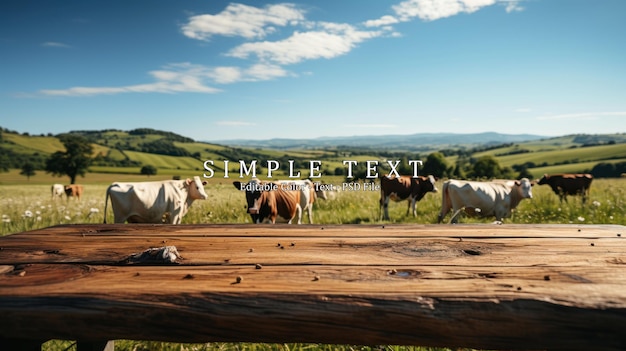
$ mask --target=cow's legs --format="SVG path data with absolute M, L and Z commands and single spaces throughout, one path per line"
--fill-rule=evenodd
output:
M 310 224 L 313 224 L 313 217 L 312 210 L 312 206 L 313 205 L 309 204 L 307 209 L 308 213 L 309 221 Z
M 302 224 L 302 213 L 303 211 L 300 205 L 298 204 L 296 207 L 297 224 Z
M 385 197 L 381 198 L 381 208 L 383 216 L 383 220 L 389 220 L 388 207 L 390 197 L 388 196 L 383 196 Z
M 415 217 L 417 216 L 416 211 L 416 198 L 409 198 L 409 207 L 412 209 L 413 217 Z M 408 209 L 407 211 L 407 216 L 408 214 Z

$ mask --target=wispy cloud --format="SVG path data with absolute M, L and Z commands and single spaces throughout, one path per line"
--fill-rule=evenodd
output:
M 535 118 L 538 120 L 561 120 L 570 119 L 574 120 L 579 119 L 589 119 L 593 120 L 598 119 L 601 117 L 617 117 L 626 116 L 626 111 L 617 111 L 615 112 L 593 112 L 579 113 L 565 114 L 551 115 L 539 116 Z
M 456 15 L 460 13 L 472 13 L 477 11 L 483 7 L 495 4 L 497 0 L 446 0 L 442 1 L 424 0 L 407 0 L 391 7 L 400 21 L 408 21 L 416 17 L 427 21 L 431 21 Z
M 307 11 L 292 3 L 278 3 L 261 7 L 232 3 L 219 13 L 192 15 L 180 28 L 183 35 L 194 40 L 208 41 L 215 36 L 240 37 L 248 41 L 221 53 L 227 56 L 249 61 L 247 65 L 239 65 L 214 67 L 184 63 L 170 64 L 159 70 L 148 72 L 154 81 L 150 83 L 110 87 L 73 87 L 65 89 L 40 89 L 39 94 L 51 96 L 88 96 L 102 94 L 141 93 L 218 93 L 223 91 L 213 85 L 220 85 L 271 80 L 295 75 L 282 67 L 309 60 L 330 59 L 347 54 L 363 42 L 377 37 L 398 37 L 402 34 L 394 29 L 394 24 L 411 21 L 416 18 L 426 21 L 431 21 L 464 13 L 472 13 L 499 2 L 505 4 L 507 12 L 520 11 L 519 0 L 406 0 L 390 7 L 392 13 L 356 24 L 309 21 L 306 17 Z M 58 42 L 46 42 L 43 46 L 54 47 L 71 47 Z M 290 27 L 286 34 L 281 33 L 281 28 Z M 266 38 L 278 38 L 273 41 Z
M 41 44 L 41 46 L 45 47 L 60 48 L 68 48 L 72 47 L 70 45 L 59 42 L 48 41 Z
M 304 20 L 304 11 L 291 4 L 278 4 L 268 5 L 263 8 L 259 8 L 241 4 L 231 3 L 221 12 L 215 15 L 208 14 L 191 16 L 187 24 L 182 27 L 183 34 L 190 38 L 204 40 L 209 40 L 213 35 L 234 36 L 241 36 L 248 39 L 262 38 L 276 31 L 276 26 L 285 26 L 289 24 L 294 25 L 303 20 Z
M 275 42 L 266 41 L 243 44 L 231 50 L 227 55 L 239 58 L 245 59 L 254 54 L 262 61 L 270 61 L 279 64 L 292 64 L 307 60 L 323 58 L 327 59 L 348 53 L 360 42 L 380 35 L 381 31 L 365 31 L 359 30 L 352 25 L 331 23 L 319 23 L 320 30 L 301 32 L 296 32 L 289 38 Z
M 254 126 L 257 124 L 252 122 L 238 121 L 217 121 L 216 124 L 221 126 L 240 127 Z
M 217 84 L 227 84 L 244 81 L 256 81 L 269 80 L 288 75 L 288 73 L 279 66 L 262 64 L 256 64 L 246 68 L 224 66 L 220 67 L 210 67 L 188 63 L 169 64 L 162 69 L 149 72 L 155 81 L 151 83 L 112 87 L 74 87 L 66 89 L 42 89 L 38 93 L 49 96 L 80 96 L 107 95 L 126 93 L 207 93 L 212 94 L 221 92 L 223 90 L 210 85 Z
M 187 63 L 181 63 L 166 66 L 165 69 L 153 71 L 149 73 L 156 81 L 152 83 L 131 85 L 116 87 L 74 87 L 67 89 L 60 89 L 56 90 L 50 89 L 41 90 L 39 93 L 50 96 L 86 96 L 106 94 L 135 93 L 176 93 L 185 92 L 208 93 L 216 93 L 222 90 L 206 85 L 206 82 L 209 78 L 218 79 L 221 72 L 204 67 Z
M 516 12 L 520 12 L 524 10 L 524 9 L 519 3 L 521 2 L 518 0 L 498 0 L 505 5 L 506 5 L 505 11 L 508 13 Z

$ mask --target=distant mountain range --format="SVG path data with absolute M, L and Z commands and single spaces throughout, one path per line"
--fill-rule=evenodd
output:
M 550 137 L 528 134 L 504 134 L 492 132 L 469 134 L 441 133 L 422 133 L 407 135 L 392 135 L 329 137 L 322 137 L 310 139 L 292 139 L 278 138 L 263 140 L 252 140 L 236 139 L 212 141 L 214 143 L 231 146 L 281 149 L 314 148 L 350 147 L 379 148 L 389 149 L 420 150 L 439 149 L 449 147 L 457 148 L 464 146 L 469 147 L 479 145 L 494 145 L 506 143 L 513 143 L 545 139 Z

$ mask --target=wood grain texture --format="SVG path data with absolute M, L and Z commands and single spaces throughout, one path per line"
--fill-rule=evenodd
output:
M 310 342 L 356 344 L 394 344 L 501 349 L 596 349 L 621 350 L 626 348 L 626 242 L 624 226 L 606 225 L 362 225 L 317 226 L 313 225 L 109 225 L 61 225 L 0 238 L 0 339 L 69 339 L 96 340 L 127 339 L 184 342 L 233 341 L 268 342 Z M 130 255 L 161 246 L 174 245 L 183 258 L 175 264 L 131 264 L 126 260 Z

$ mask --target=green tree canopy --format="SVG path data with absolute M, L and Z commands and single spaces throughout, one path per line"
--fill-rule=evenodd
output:
M 36 174 L 34 165 L 31 163 L 27 162 L 25 163 L 24 163 L 21 169 L 20 175 L 26 176 L 27 178 L 28 181 L 32 175 L 33 176 Z
M 155 166 L 151 165 L 146 165 L 141 168 L 140 173 L 143 175 L 148 175 L 148 176 L 157 174 L 157 169 Z
M 497 178 L 502 176 L 502 169 L 497 159 L 492 156 L 483 156 L 478 159 L 473 165 L 472 170 L 473 176 L 479 178 L 483 177 L 488 178 Z
M 58 176 L 70 176 L 70 184 L 75 184 L 77 175 L 84 176 L 91 162 L 91 156 L 93 149 L 87 138 L 79 135 L 67 134 L 59 137 L 60 140 L 66 148 L 65 152 L 58 151 L 52 154 L 46 161 L 46 172 Z
M 447 175 L 448 169 L 448 165 L 444 155 L 440 152 L 434 152 L 428 155 L 421 173 L 424 173 L 421 175 L 432 175 L 436 177 L 441 178 Z

